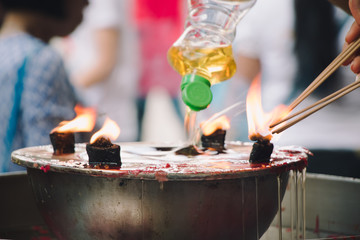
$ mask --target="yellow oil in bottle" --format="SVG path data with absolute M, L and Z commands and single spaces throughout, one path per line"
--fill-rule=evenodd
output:
M 168 61 L 172 66 L 179 74 L 183 76 L 187 74 L 192 74 L 194 73 L 203 77 L 209 80 L 211 84 L 215 84 L 228 79 L 232 77 L 236 71 L 236 65 L 233 57 L 232 50 L 232 46 L 228 44 L 228 46 L 212 48 L 196 48 L 177 46 L 173 46 L 169 49 L 168 54 Z
M 174 45 L 169 49 L 167 57 L 170 64 L 180 75 L 184 76 L 188 74 L 195 74 L 203 77 L 210 81 L 211 85 L 221 82 L 230 78 L 236 73 L 236 65 L 233 57 L 232 46 L 230 45 L 213 48 L 195 48 L 187 46 L 178 46 Z M 197 140 L 196 131 L 196 112 L 187 108 L 185 119 L 185 126 L 190 144 L 196 145 Z

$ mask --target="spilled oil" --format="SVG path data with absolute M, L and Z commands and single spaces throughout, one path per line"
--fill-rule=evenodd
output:
M 255 200 L 256 216 L 256 239 L 259 239 L 259 205 L 258 188 L 258 177 L 255 177 Z
M 241 186 L 242 194 L 242 212 L 246 211 L 245 210 L 245 193 L 244 188 L 245 184 L 244 179 L 241 180 L 242 188 Z M 242 232 L 243 234 L 242 239 L 245 239 L 245 214 L 242 214 Z
M 281 194 L 281 183 L 280 174 L 279 176 L 278 174 L 277 179 L 278 189 L 277 187 L 278 193 L 277 195 L 278 199 L 278 210 L 279 226 L 280 226 L 279 229 L 279 240 L 283 239 L 282 238 L 282 210 L 281 201 L 282 203 Z
M 278 207 L 278 211 L 274 221 L 272 224 L 272 229 L 270 229 L 266 232 L 261 240 L 273 239 L 277 239 L 281 240 L 284 239 L 295 240 L 306 239 L 306 194 L 305 196 L 306 189 L 305 185 L 306 181 L 306 168 L 300 170 L 290 170 L 289 175 L 289 179 L 286 188 L 286 194 L 288 194 L 286 201 L 290 201 L 284 204 L 281 195 L 281 190 L 284 186 L 283 187 L 284 182 L 282 182 L 279 174 L 277 177 L 278 191 L 277 195 Z M 289 207 L 284 214 L 284 205 Z M 289 225 L 285 227 L 284 223 L 287 224 Z
M 187 107 L 186 110 L 185 114 L 184 125 L 186 133 L 188 140 L 188 144 L 191 145 L 196 145 L 198 140 L 197 134 L 196 123 L 197 112 L 194 111 Z
M 185 111 L 184 125 L 185 131 L 187 137 L 187 141 L 186 144 L 191 145 L 199 146 L 200 145 L 201 135 L 202 133 L 198 123 L 197 122 L 197 118 L 198 112 L 191 110 L 188 106 Z M 225 116 L 231 120 L 232 119 L 239 116 L 239 114 L 243 113 L 245 110 L 245 103 L 241 101 L 239 101 L 226 108 L 221 111 L 216 113 L 208 119 L 201 124 L 204 126 L 210 124 L 217 119 L 225 115 Z

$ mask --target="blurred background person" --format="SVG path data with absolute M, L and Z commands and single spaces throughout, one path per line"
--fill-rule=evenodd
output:
M 138 113 L 139 132 L 138 139 L 140 140 L 142 136 L 142 130 L 147 98 L 152 90 L 158 89 L 160 93 L 168 94 L 178 117 L 183 121 L 182 107 L 179 103 L 179 97 L 181 77 L 176 71 L 172 69 L 167 60 L 167 51 L 180 36 L 184 30 L 184 26 L 186 5 L 186 1 L 178 0 L 170 0 L 166 1 L 158 0 L 135 0 L 135 19 L 139 37 L 139 44 L 141 59 L 142 70 L 138 87 L 137 105 Z M 159 109 L 160 105 L 151 109 L 161 114 L 162 109 Z
M 98 112 L 100 121 L 99 126 L 101 126 L 102 116 L 108 116 L 118 124 L 121 129 L 121 133 L 117 140 L 120 141 L 135 141 L 137 138 L 137 123 L 136 96 L 139 73 L 141 72 L 141 68 L 139 60 L 137 37 L 133 20 L 133 1 L 121 0 L 90 0 L 89 6 L 85 9 L 84 16 L 84 20 L 74 33 L 62 39 L 56 39 L 53 43 L 61 52 L 63 56 L 73 84 L 79 97 L 85 106 L 94 107 Z
M 238 67 L 237 76 L 230 84 L 228 96 L 235 96 L 230 92 L 247 90 L 243 85 L 241 89 L 231 86 L 240 80 L 246 87 L 257 74 L 261 73 L 262 98 L 264 111 L 268 112 L 280 104 L 290 104 L 320 73 L 337 55 L 341 50 L 344 40 L 343 29 L 348 29 L 346 23 L 350 17 L 342 11 L 336 8 L 326 0 L 296 0 L 292 1 L 282 0 L 259 0 L 238 26 L 236 38 L 234 42 L 234 52 Z M 278 145 L 296 145 L 303 146 L 314 152 L 314 157 L 310 159 L 308 171 L 313 172 L 355 177 L 360 177 L 357 170 L 360 166 L 360 160 L 357 154 L 360 144 L 358 121 L 360 115 L 359 110 L 359 93 L 355 91 L 286 130 L 272 140 Z M 300 105 L 295 109 L 302 109 L 329 94 L 354 81 L 355 74 L 348 75 L 349 67 L 343 67 L 328 79 Z M 242 124 L 236 138 L 241 140 L 248 141 L 246 127 Z M 266 18 L 266 26 L 263 24 Z
M 1 0 L 0 3 L 4 13 L 4 18 L 0 33 L 0 120 L 1 124 L 0 131 L 0 172 L 22 169 L 10 161 L 11 150 L 29 146 L 49 144 L 49 132 L 62 121 L 72 119 L 75 114 L 73 109 L 76 103 L 76 99 L 67 75 L 60 55 L 48 45 L 48 41 L 54 36 L 65 36 L 75 29 L 82 19 L 82 11 L 88 2 L 84 0 L 60 0 L 56 1 L 38 0 Z

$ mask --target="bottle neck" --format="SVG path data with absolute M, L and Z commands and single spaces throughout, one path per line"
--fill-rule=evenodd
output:
M 194 28 L 205 29 L 211 32 L 222 35 L 232 42 L 235 36 L 236 27 L 238 23 L 250 8 L 252 7 L 256 0 L 239 1 L 233 0 L 232 1 L 226 0 L 221 1 L 219 0 L 188 0 L 188 4 L 189 12 L 186 23 L 185 27 L 193 26 Z
M 235 27 L 233 19 L 230 18 L 230 21 L 226 23 L 225 19 L 229 19 L 229 12 L 224 9 L 218 7 L 214 5 L 198 5 L 197 7 L 190 10 L 185 24 L 185 28 L 192 27 L 201 30 L 202 32 L 206 32 L 206 35 L 220 35 L 226 38 L 230 42 L 232 42 L 235 36 L 234 31 L 235 33 Z
M 206 69 L 198 68 L 194 68 L 190 69 L 189 67 L 189 71 L 188 71 L 184 74 L 184 78 L 186 75 L 191 76 L 198 76 L 205 79 L 210 82 L 211 76 L 209 76 L 205 70 Z

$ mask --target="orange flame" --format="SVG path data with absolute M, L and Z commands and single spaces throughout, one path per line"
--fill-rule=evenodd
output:
M 117 138 L 120 134 L 120 129 L 116 122 L 107 117 L 101 129 L 95 133 L 93 135 L 90 140 L 90 144 L 94 143 L 99 137 L 107 137 L 111 139 L 112 140 L 116 140 Z
M 213 133 L 218 129 L 226 130 L 230 129 L 230 120 L 224 115 L 221 116 L 213 120 L 211 120 L 212 118 L 200 124 L 202 131 L 205 136 L 211 135 Z
M 80 105 L 76 105 L 74 109 L 76 113 L 76 117 L 73 120 L 69 121 L 63 121 L 56 127 L 51 131 L 51 133 L 56 132 L 88 132 L 92 131 L 95 125 L 96 119 L 96 112 L 94 109 L 81 107 Z
M 284 105 L 280 105 L 268 113 L 264 113 L 262 106 L 261 95 L 260 74 L 256 77 L 255 77 L 249 89 L 246 101 L 247 119 L 248 123 L 249 139 L 254 141 L 258 139 L 265 139 L 270 140 L 272 139 L 272 135 L 269 128 L 270 124 L 274 121 L 282 118 L 288 115 L 290 111 L 288 107 Z

